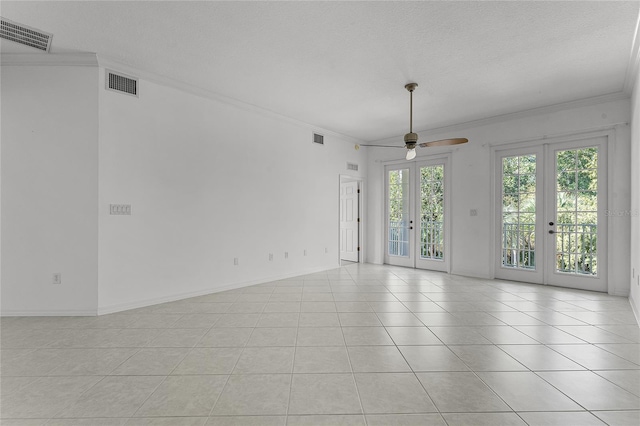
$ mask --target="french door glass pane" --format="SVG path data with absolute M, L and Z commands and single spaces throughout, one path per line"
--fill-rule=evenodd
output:
M 388 254 L 395 256 L 408 256 L 409 254 L 409 188 L 409 169 L 401 169 L 388 171 L 388 227 L 389 231 L 388 242 Z
M 560 151 L 556 152 L 556 215 L 557 219 L 556 234 L 556 272 L 560 272 L 574 274 L 597 275 L 597 221 L 598 217 L 597 204 L 597 191 L 598 175 L 597 170 L 598 148 L 593 146 L 588 148 Z
M 435 165 L 433 166 L 425 166 L 420 168 L 420 191 L 421 195 L 420 226 L 421 237 L 420 242 L 420 258 L 427 259 L 442 260 L 444 251 L 444 234 L 443 230 L 444 216 L 444 165 Z
M 519 156 L 504 157 L 502 161 L 502 249 L 502 267 L 535 270 L 536 266 L 535 261 L 536 175 L 536 154 Z

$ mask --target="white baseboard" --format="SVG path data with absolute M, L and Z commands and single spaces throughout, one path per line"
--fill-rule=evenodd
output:
M 97 314 L 102 315 L 150 306 L 158 304 L 171 302 L 204 295 L 221 292 L 274 281 L 291 278 L 333 269 L 337 266 L 330 266 L 328 267 L 318 267 L 297 271 L 293 273 L 267 277 L 249 281 L 230 283 L 224 284 L 220 286 L 204 288 L 199 290 L 189 292 L 177 293 L 170 295 L 154 298 L 138 300 L 119 304 L 99 306 Z
M 487 274 L 480 274 L 475 270 L 468 270 L 457 268 L 456 268 L 451 271 L 452 276 L 453 275 L 457 275 L 472 278 L 489 279 L 493 279 Z
M 632 296 L 633 295 L 629 295 L 629 301 L 637 323 L 640 324 L 640 313 L 638 310 L 637 306 L 638 306 Z
M 55 310 L 51 311 L 43 310 L 9 310 L 5 309 L 0 312 L 0 317 L 6 317 L 29 316 L 96 316 L 97 314 L 96 310 Z
M 616 291 L 608 293 L 609 295 L 621 297 L 630 297 L 630 295 L 629 291 Z

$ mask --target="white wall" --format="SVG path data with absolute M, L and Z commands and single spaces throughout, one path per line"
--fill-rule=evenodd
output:
M 634 309 L 637 318 L 640 322 L 640 74 L 638 74 L 634 85 L 631 106 L 632 113 L 631 122 L 631 210 L 631 239 L 630 260 L 632 271 L 630 278 L 630 286 L 631 290 L 630 297 L 631 304 Z
M 1 74 L 2 130 L 1 199 L 2 217 L 1 242 L 2 246 L 1 309 L 3 315 L 54 314 L 95 314 L 97 307 L 98 226 L 97 215 L 98 189 L 98 69 L 94 59 L 94 66 L 14 66 L 4 59 Z M 52 285 L 52 275 L 56 272 L 62 273 L 62 285 Z
M 267 280 L 338 267 L 338 241 L 339 175 L 347 173 L 346 161 L 360 163 L 360 177 L 365 173 L 365 153 L 354 150 L 354 143 L 326 133 L 324 146 L 311 144 L 313 128 L 186 92 L 143 78 L 139 84 L 139 98 L 104 90 L 100 92 L 99 312 L 108 312 Z M 111 202 L 132 204 L 132 216 L 112 216 L 108 214 Z M 234 266 L 234 257 L 239 257 L 239 266 Z M 268 261 L 269 252 L 274 254 L 274 261 Z M 104 80 L 104 68 L 99 77 Z
M 580 132 L 620 123 L 628 123 L 630 119 L 630 103 L 628 98 L 564 109 L 556 108 L 511 116 L 479 123 L 459 126 L 454 130 L 420 133 L 420 140 L 425 141 L 451 137 L 466 137 L 470 140 L 468 144 L 450 148 L 433 148 L 419 150 L 419 160 L 427 155 L 452 150 L 452 198 L 451 202 L 452 222 L 452 273 L 471 276 L 492 277 L 491 189 L 492 185 L 491 147 L 512 142 L 540 139 L 545 135 L 555 135 Z M 400 159 L 405 153 L 401 150 L 378 148 L 369 148 L 368 196 L 369 219 L 367 231 L 369 236 L 367 248 L 368 262 L 383 263 L 384 217 L 384 192 L 383 171 L 385 161 Z M 609 195 L 612 202 L 608 209 L 624 211 L 630 209 L 630 160 L 630 129 L 628 125 L 619 125 L 615 127 L 613 140 L 609 147 L 609 155 L 613 157 L 614 167 L 609 172 L 614 191 Z M 614 294 L 627 295 L 629 291 L 629 217 L 610 217 L 609 237 L 613 244 L 609 249 L 611 262 L 609 266 L 611 274 L 610 292 Z M 402 136 L 380 142 L 386 144 L 401 144 Z M 468 216 L 470 209 L 476 209 L 479 215 L 472 217 Z
M 2 211 L 2 270 L 1 315 L 63 315 L 103 313 L 338 267 L 339 177 L 343 173 L 361 177 L 366 175 L 365 153 L 354 150 L 355 141 L 257 109 L 197 95 L 151 78 L 141 78 L 139 99 L 104 90 L 104 72 L 93 55 L 2 55 Z M 108 215 L 111 204 L 132 204 L 132 216 Z M 311 143 L 313 130 L 326 134 L 324 147 Z M 346 161 L 359 163 L 360 173 L 346 170 Z M 62 272 L 62 285 L 52 285 L 52 273 Z

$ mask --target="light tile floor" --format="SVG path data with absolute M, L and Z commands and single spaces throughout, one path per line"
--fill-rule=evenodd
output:
M 477 279 L 388 266 L 350 264 L 335 270 L 98 317 L 26 317 L 1 319 L 0 414 L 2 425 L 469 425 L 640 425 L 640 332 L 627 299 L 597 293 L 509 282 Z

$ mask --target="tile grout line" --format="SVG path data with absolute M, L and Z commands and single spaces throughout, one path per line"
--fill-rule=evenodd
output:
M 342 321 L 339 314 L 337 313 L 338 321 L 345 346 L 345 351 L 347 355 L 347 358 L 351 372 L 351 377 L 353 381 L 361 411 L 365 426 L 369 424 L 365 410 L 363 405 L 359 387 L 356 379 L 356 375 L 354 371 L 351 359 L 343 329 Z M 364 302 L 370 307 L 371 308 L 368 302 Z M 353 278 L 352 276 L 352 281 L 356 282 Z M 352 275 L 349 273 L 350 277 Z
M 227 376 L 225 382 L 220 391 L 220 392 L 213 403 L 207 417 L 211 417 L 214 411 L 216 406 L 224 392 L 235 369 L 239 361 L 243 354 L 247 344 L 250 338 L 254 331 L 252 331 L 244 345 L 243 344 L 242 349 L 233 367 L 230 372 Z M 219 318 L 211 327 L 212 330 L 216 322 L 218 322 Z M 252 329 L 255 330 L 255 327 Z M 264 311 L 264 306 L 263 309 Z
M 383 302 L 379 294 L 390 294 L 403 304 L 401 305 L 408 308 L 399 298 L 398 294 L 405 293 L 402 291 L 396 291 L 395 293 L 388 288 L 388 286 L 395 285 L 397 284 L 388 284 L 388 279 L 386 282 L 380 279 L 376 279 L 372 278 L 373 273 L 369 273 L 366 278 L 360 278 L 361 282 L 366 282 L 366 284 L 358 285 L 356 281 L 352 280 L 356 283 L 354 290 L 357 294 L 367 293 L 371 293 L 372 299 L 366 301 L 367 305 L 371 308 L 370 301 L 377 301 L 378 304 Z M 149 345 L 163 334 L 161 333 L 172 328 L 163 327 L 158 330 L 160 333 L 145 343 L 145 346 L 141 347 L 136 347 L 137 351 L 112 369 L 106 376 L 104 376 L 90 388 L 85 391 L 86 392 L 95 387 L 99 383 L 103 381 L 107 377 L 112 377 L 112 372 L 129 359 L 133 356 L 138 353 L 145 348 L 153 348 L 147 345 Z M 187 352 L 182 359 L 182 361 L 179 361 L 172 371 L 169 375 L 171 375 L 184 359 L 197 348 L 197 345 L 211 329 L 213 329 L 216 322 L 222 317 L 216 318 L 216 320 L 198 340 L 198 341 L 195 345 L 191 346 Z M 341 322 L 339 313 L 336 308 L 336 313 L 342 334 L 342 337 L 345 345 L 345 349 L 349 358 L 349 363 L 351 370 L 351 374 L 355 383 L 355 373 L 353 372 L 353 368 L 348 349 L 349 348 L 346 344 L 346 339 L 343 332 L 343 326 Z M 561 394 L 565 396 L 570 400 L 577 403 L 577 402 L 572 399 L 558 388 L 557 388 L 547 381 L 535 371 L 532 370 L 526 366 L 528 372 L 533 373 L 540 380 L 546 383 L 557 391 Z M 590 338 L 589 341 L 581 343 L 583 345 L 588 345 L 591 347 L 597 348 L 616 357 L 626 361 L 626 359 L 620 356 L 615 353 L 605 349 L 598 346 L 597 347 L 598 343 L 592 342 Z M 537 341 L 538 345 L 542 347 L 547 347 L 552 350 L 560 356 L 568 359 L 573 362 L 577 362 L 576 361 L 548 346 L 553 346 L 553 344 L 545 344 L 541 341 Z M 229 381 L 231 374 L 229 374 L 221 391 L 213 405 L 209 415 L 211 415 L 218 401 Z M 601 371 L 599 370 L 592 370 L 585 367 L 581 365 L 581 367 L 584 367 L 586 371 L 593 373 L 615 386 L 620 387 L 613 382 L 599 375 L 596 371 Z M 377 281 L 388 291 L 384 292 L 379 292 L 372 287 L 368 286 L 375 286 L 379 285 L 372 282 L 373 281 Z M 496 342 L 495 344 L 493 340 L 489 339 L 490 345 L 496 347 L 508 356 L 513 357 L 501 347 Z M 388 336 L 390 336 L 389 331 L 387 328 L 380 320 L 379 312 L 372 310 L 375 316 L 380 322 L 382 328 L 384 328 Z M 567 333 L 557 326 L 561 324 L 551 324 L 547 322 L 545 326 L 551 327 L 551 328 L 560 332 Z M 292 366 L 292 370 L 291 374 L 293 380 L 293 372 L 295 368 L 295 362 L 297 347 L 297 340 L 294 346 L 294 356 Z M 515 311 L 528 316 L 535 319 L 539 321 L 545 322 L 526 312 L 530 311 L 520 311 L 519 309 L 515 309 Z M 302 301 L 300 301 L 300 312 L 298 318 L 296 329 L 299 331 L 300 329 L 300 319 L 302 312 Z M 359 390 L 356 382 L 356 392 L 358 392 L 358 396 L 360 405 L 366 422 L 366 417 L 363 410 L 362 406 L 362 402 L 361 398 L 359 394 Z M 493 311 L 485 309 L 480 309 L 477 311 L 471 311 L 474 312 L 484 312 L 495 317 L 495 315 L 492 315 L 492 312 L 501 312 L 499 311 Z M 478 379 L 494 393 L 496 392 L 478 377 L 477 371 L 471 370 Z M 396 342 L 391 338 L 392 343 L 394 346 L 401 354 L 408 365 L 406 358 L 404 358 L 404 354 L 400 351 L 398 346 Z M 510 323 L 506 323 L 506 327 L 507 326 L 514 330 L 521 331 L 516 329 L 516 325 Z M 443 344 L 441 345 L 451 350 L 449 345 L 445 344 L 436 334 L 436 338 Z M 594 313 L 600 315 L 606 315 L 607 311 L 597 312 L 593 311 L 589 311 L 589 313 Z M 35 348 L 32 348 L 31 353 L 42 349 L 46 349 L 46 347 L 41 347 L 39 346 Z M 589 326 L 595 329 L 603 329 L 593 324 L 585 324 L 585 326 Z M 594 415 L 592 411 L 587 410 L 586 408 L 579 404 L 577 405 L 583 408 L 583 412 L 591 413 Z M 409 364 L 409 367 L 418 381 L 422 384 L 418 378 L 416 373 Z M 408 291 L 416 289 L 414 287 L 406 287 L 407 293 L 413 293 L 413 291 Z M 293 381 L 290 382 L 289 397 L 289 402 L 290 404 L 292 385 Z M 264 314 L 268 300 L 263 306 L 260 315 Z M 445 311 L 445 312 L 451 315 L 455 315 L 457 311 Z M 455 285 L 461 284 L 461 286 L 454 290 L 458 290 L 462 289 L 463 281 L 460 282 Z M 250 335 L 249 338 L 253 335 L 257 327 L 254 326 Z M 558 299 L 555 299 L 565 303 L 571 304 L 570 301 Z M 431 331 L 427 325 L 421 320 L 421 322 L 427 330 Z M 241 355 L 240 355 L 236 361 L 232 370 L 233 371 L 239 360 Z M 247 346 L 246 341 L 245 344 L 242 348 L 242 352 L 243 354 Z M 159 315 L 164 315 L 173 314 L 170 312 L 156 314 Z M 562 311 L 555 311 L 554 309 L 553 313 L 566 314 Z M 423 385 L 422 387 L 425 391 L 431 400 L 431 397 L 424 387 Z M 278 287 L 273 287 L 270 294 L 274 294 L 275 288 Z M 180 319 L 187 315 L 185 313 L 181 313 Z M 94 349 L 99 350 L 100 348 L 89 347 L 85 349 Z M 415 316 L 416 313 L 408 309 L 411 314 Z M 163 383 L 167 380 L 168 376 L 165 376 L 164 380 L 160 383 Z M 74 350 L 76 349 L 80 350 L 86 348 L 69 348 Z M 137 320 L 137 319 L 133 320 L 130 320 L 130 325 Z M 107 327 L 102 329 L 108 330 L 110 329 L 115 330 L 112 328 Z M 179 320 L 177 318 L 173 324 L 174 326 Z M 287 405 L 287 416 L 289 411 L 289 405 Z M 478 327 L 470 327 L 477 331 Z M 452 291 L 448 293 L 456 293 L 459 291 Z M 137 328 L 126 328 L 130 330 L 134 330 Z M 507 346 L 511 345 L 507 343 L 501 346 Z M 440 412 L 438 407 L 434 404 L 435 408 Z M 332 289 L 330 293 L 333 295 L 335 294 Z M 329 280 L 329 285 L 331 288 L 331 280 Z M 56 369 L 58 367 L 53 367 L 52 371 Z M 422 294 L 419 290 L 415 292 Z M 603 331 L 610 333 L 607 329 Z M 150 395 L 152 395 L 155 391 L 154 389 Z M 563 370 L 552 370 L 555 371 L 565 371 Z M 629 344 L 634 344 L 634 342 L 629 342 Z M 459 356 L 454 352 L 454 353 L 459 359 Z M 516 358 L 515 361 L 521 363 Z M 125 328 L 120 327 L 121 331 Z M 27 384 L 22 387 L 30 386 Z M 570 332 L 568 335 L 573 336 Z M 303 295 L 304 293 L 304 285 L 303 287 Z M 398 290 L 406 290 L 402 288 Z M 297 339 L 297 331 L 296 333 L 296 341 Z M 460 292 L 465 294 L 465 291 Z M 625 371 L 623 370 L 615 370 L 618 371 Z M 526 332 L 522 334 L 527 335 Z M 55 350 L 58 348 L 51 348 Z M 632 365 L 636 363 L 631 362 Z M 520 415 L 516 412 L 515 412 L 518 416 Z M 569 371 L 575 371 L 573 370 L 566 370 Z M 77 402 L 77 398 L 76 401 L 70 404 Z M 260 292 L 255 294 L 261 294 Z M 334 306 L 335 304 L 335 298 L 334 300 Z M 619 314 L 618 317 L 622 317 Z M 68 329 L 72 331 L 72 328 Z M 542 340 L 548 340 L 547 338 Z M 425 346 L 431 346 L 430 344 Z M 64 350 L 61 347 L 60 350 Z M 43 377 L 49 377 L 48 375 Z M 128 376 L 131 377 L 136 377 L 134 376 Z M 614 312 L 619 312 L 618 310 Z M 143 313 L 142 315 L 147 315 Z M 65 330 L 67 328 L 62 328 Z M 143 328 L 138 330 L 143 330 Z M 537 340 L 536 338 L 532 340 Z M 325 374 L 330 374 L 329 372 Z M 136 412 L 140 409 L 138 408 Z M 69 408 L 65 407 L 64 409 Z M 221 315 L 225 315 L 224 313 Z M 465 365 L 467 364 L 463 362 Z M 144 405 L 144 403 L 140 406 Z M 578 304 L 575 305 L 578 306 Z M 118 376 L 113 376 L 114 377 Z
M 293 348 L 294 348 L 293 360 L 292 361 L 290 378 L 289 382 L 289 393 L 287 401 L 287 406 L 285 412 L 285 424 L 289 424 L 289 408 L 290 410 L 292 392 L 294 376 L 293 376 L 295 369 L 295 362 L 297 353 L 298 341 L 298 336 L 300 328 L 299 326 L 300 322 L 300 317 L 302 313 L 301 311 L 298 316 L 296 331 L 296 340 Z M 304 286 L 304 279 L 303 284 Z

